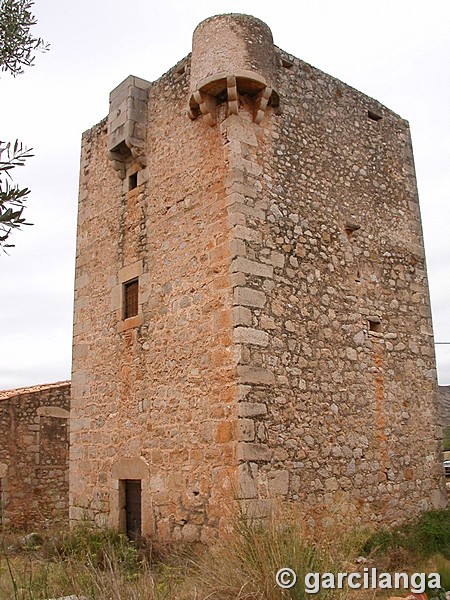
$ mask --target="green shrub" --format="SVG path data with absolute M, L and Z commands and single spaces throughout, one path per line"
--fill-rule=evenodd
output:
M 445 428 L 443 434 L 443 450 L 446 451 L 450 451 L 450 426 L 449 426 Z
M 136 546 L 130 542 L 126 536 L 113 530 L 96 528 L 89 524 L 81 524 L 70 533 L 63 537 L 58 553 L 64 556 L 88 562 L 95 568 L 106 568 L 110 566 L 112 559 L 119 564 L 124 571 L 130 574 L 137 573 L 142 565 L 138 550 Z
M 365 553 L 379 555 L 391 550 L 404 549 L 416 556 L 425 559 L 439 553 L 447 559 L 450 559 L 450 509 L 439 511 L 432 511 L 424 513 L 413 521 L 391 530 L 381 530 L 372 535 L 365 544 L 363 548 Z
M 447 591 L 450 591 L 450 563 L 440 556 L 438 556 L 434 561 L 433 567 L 434 567 L 436 571 L 440 574 L 442 588 Z

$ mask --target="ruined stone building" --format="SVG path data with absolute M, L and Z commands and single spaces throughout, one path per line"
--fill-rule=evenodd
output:
M 4 524 L 10 529 L 27 529 L 64 526 L 68 526 L 68 507 L 69 425 L 70 381 L 0 392 L 0 527 Z

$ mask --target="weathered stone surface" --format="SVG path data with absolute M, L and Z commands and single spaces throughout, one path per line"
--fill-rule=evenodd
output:
M 239 257 L 232 261 L 231 268 L 232 272 L 237 272 L 237 271 L 253 275 L 260 277 L 269 278 L 273 277 L 273 266 L 256 262 L 243 257 Z
M 241 225 L 236 225 L 233 230 L 232 234 L 237 238 L 251 242 L 255 242 L 257 243 L 261 242 L 261 232 Z
M 439 396 L 438 397 L 439 407 L 441 418 L 442 427 L 446 427 L 450 426 L 450 386 L 439 386 L 438 391 Z
M 255 464 L 245 463 L 239 465 L 238 472 L 239 487 L 238 494 L 240 499 L 249 498 L 256 498 L 258 494 L 257 489 L 257 468 Z
M 267 406 L 261 403 L 245 402 L 239 402 L 238 406 L 239 416 L 242 417 L 252 417 L 267 414 Z
M 283 495 L 287 495 L 289 490 L 289 472 L 286 470 L 276 470 L 268 473 L 268 480 L 269 492 L 272 497 Z
M 267 346 L 269 341 L 269 337 L 267 332 L 248 327 L 236 327 L 234 331 L 234 338 L 237 343 L 246 343 L 261 346 Z
M 237 366 L 237 373 L 240 383 L 270 385 L 276 382 L 273 374 L 270 370 L 262 368 L 257 367 L 245 366 Z
M 262 308 L 266 301 L 266 295 L 264 292 L 249 288 L 241 287 L 234 287 L 234 303 L 240 305 L 258 308 Z
M 69 428 L 70 381 L 4 391 L 0 391 L 0 426 L 2 433 L 0 437 L 0 489 L 3 522 L 9 527 L 41 530 L 45 528 L 68 524 L 68 482 L 69 452 L 68 448 Z M 30 537 L 29 544 L 34 543 Z
M 236 306 L 232 308 L 233 325 L 243 325 L 250 326 L 252 323 L 252 314 L 250 309 L 243 306 Z
M 238 422 L 238 441 L 253 441 L 255 437 L 255 424 L 253 420 L 246 418 L 241 418 Z
M 263 444 L 248 443 L 244 442 L 239 442 L 238 447 L 237 454 L 238 460 L 245 461 L 266 461 L 270 459 L 271 454 L 270 450 L 267 445 Z
M 441 502 L 443 486 L 439 456 L 432 329 L 411 144 L 407 122 L 376 101 L 271 45 L 265 56 L 277 57 L 269 67 L 255 42 L 250 17 L 225 15 L 196 30 L 196 49 L 181 75 L 175 67 L 149 86 L 144 145 L 126 162 L 123 185 L 107 158 L 108 138 L 105 121 L 84 134 L 81 164 L 75 303 L 71 464 L 72 519 L 89 518 L 123 528 L 119 507 L 127 461 L 135 460 L 142 484 L 143 532 L 163 539 L 210 540 L 213 531 L 225 531 L 236 492 L 252 518 L 268 516 L 272 497 L 294 502 L 314 521 L 338 510 L 354 523 L 394 523 Z M 136 315 L 124 320 L 124 284 L 121 273 L 140 280 Z M 143 125 L 144 95 L 136 92 L 135 123 Z M 201 36 L 217 27 L 221 41 Z M 268 76 L 277 84 L 268 97 Z M 227 55 L 226 73 L 216 69 Z M 146 176 L 139 176 L 139 164 L 146 164 Z
M 242 514 L 250 520 L 257 519 L 264 519 L 270 517 L 272 508 L 272 501 L 269 499 L 249 499 L 247 500 L 241 500 L 241 506 Z

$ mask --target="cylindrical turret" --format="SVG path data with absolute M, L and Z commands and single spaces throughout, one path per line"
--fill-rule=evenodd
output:
M 213 108 L 215 104 L 212 100 L 227 90 L 227 99 L 232 113 L 237 113 L 237 93 L 245 93 L 258 98 L 255 114 L 255 120 L 261 120 L 257 116 L 260 109 L 264 110 L 270 98 L 273 104 L 278 104 L 278 97 L 274 90 L 276 83 L 277 60 L 270 27 L 255 17 L 239 14 L 227 14 L 212 17 L 200 23 L 194 32 L 191 63 L 190 100 L 191 117 L 195 118 L 200 112 L 209 116 L 212 125 L 214 121 Z

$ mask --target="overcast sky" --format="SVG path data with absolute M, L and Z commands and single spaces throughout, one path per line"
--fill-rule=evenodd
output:
M 51 44 L 50 52 L 37 56 L 36 65 L 17 78 L 0 75 L 0 140 L 20 140 L 33 148 L 35 155 L 19 173 L 18 183 L 33 189 L 26 216 L 34 225 L 14 234 L 11 240 L 17 245 L 0 258 L 0 389 L 70 379 L 73 287 L 79 160 L 81 133 L 107 115 L 109 92 L 130 73 L 153 81 L 191 51 L 192 31 L 200 21 L 216 13 L 241 12 L 259 17 L 271 27 L 276 45 L 384 103 L 410 122 L 414 148 L 432 302 L 435 341 L 450 342 L 450 203 L 450 0 L 368 0 L 226 1 L 215 0 L 186 2 L 171 0 L 37 0 L 33 10 L 39 22 L 33 31 Z M 450 345 L 437 345 L 439 384 L 450 384 Z

